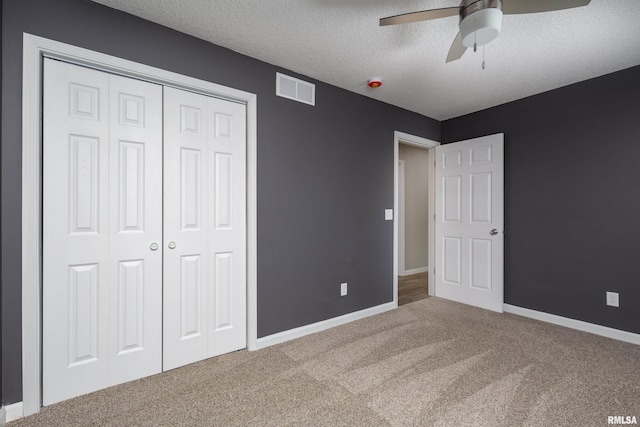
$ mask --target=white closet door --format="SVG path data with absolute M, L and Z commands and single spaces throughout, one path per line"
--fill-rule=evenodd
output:
M 44 64 L 43 187 L 43 404 L 49 404 L 108 386 L 108 345 L 109 341 L 108 308 L 108 282 L 109 238 L 107 213 L 108 187 L 108 75 L 46 59 Z
M 164 184 L 165 198 L 164 221 L 164 310 L 163 369 L 167 370 L 206 358 L 207 354 L 207 312 L 209 255 L 207 245 L 207 232 L 209 224 L 209 216 L 207 198 L 207 171 L 208 148 L 207 97 L 171 88 L 164 88 Z
M 165 97 L 161 86 L 47 59 L 44 72 L 43 225 L 43 401 L 46 405 L 213 356 L 246 347 L 246 106 L 167 87 Z
M 165 132 L 164 182 L 165 191 L 164 228 L 165 259 L 164 266 L 164 353 L 163 368 L 167 370 L 246 346 L 246 298 L 245 255 L 246 251 L 245 188 L 245 106 L 171 88 L 165 88 Z
M 162 86 L 127 78 L 111 75 L 109 79 L 110 89 L 109 187 L 110 257 L 109 261 L 110 299 L 110 386 L 161 372 L 162 362 Z
M 209 252 L 212 256 L 209 283 L 209 344 L 208 356 L 212 357 L 246 347 L 246 105 L 210 98 L 208 102 L 209 123 L 212 127 L 209 151 L 209 200 L 211 224 L 209 232 Z
M 161 167 L 161 87 L 153 84 L 131 81 L 89 69 L 47 59 L 44 66 L 43 181 L 43 401 L 45 405 L 161 371 L 161 251 L 150 251 L 150 244 L 161 240 Z

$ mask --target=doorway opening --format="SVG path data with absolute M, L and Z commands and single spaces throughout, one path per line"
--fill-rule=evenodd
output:
M 435 295 L 433 273 L 435 241 L 434 236 L 435 191 L 434 176 L 435 147 L 441 144 L 434 141 L 400 132 L 395 132 L 394 154 L 394 192 L 396 219 L 394 226 L 394 301 L 400 305 Z

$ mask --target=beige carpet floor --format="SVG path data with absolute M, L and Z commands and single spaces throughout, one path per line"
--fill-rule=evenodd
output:
M 11 427 L 28 426 L 492 426 L 608 426 L 608 415 L 640 416 L 640 347 L 508 314 L 497 314 L 435 298 L 429 298 L 402 306 L 396 310 L 256 352 L 240 351 L 43 408 L 41 413 L 7 424 Z

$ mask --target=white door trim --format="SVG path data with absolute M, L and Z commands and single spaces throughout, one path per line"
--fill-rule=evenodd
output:
M 396 214 L 398 221 L 398 275 L 401 276 L 406 275 L 405 267 L 406 263 L 405 245 L 405 167 L 404 160 L 398 160 L 398 209 Z
M 428 229 L 428 266 L 435 266 L 434 250 L 435 246 L 434 234 L 435 230 L 434 214 L 435 212 L 435 189 L 434 185 L 435 177 L 435 171 L 433 164 L 435 157 L 432 149 L 441 144 L 432 140 L 397 131 L 394 134 L 394 212 L 398 213 L 399 203 L 399 144 L 401 143 L 425 149 L 429 151 L 429 189 L 428 214 L 430 219 Z M 397 307 L 398 299 L 398 294 L 399 252 L 398 248 L 399 244 L 399 233 L 398 214 L 394 215 L 393 236 L 393 302 Z M 433 276 L 434 269 L 430 268 L 428 272 L 428 283 L 432 284 L 435 282 Z M 429 295 L 435 296 L 435 287 L 430 285 L 429 288 Z
M 42 228 L 41 148 L 42 140 L 41 130 L 42 122 L 42 61 L 45 56 L 124 76 L 136 78 L 245 104 L 247 108 L 247 342 L 249 350 L 257 349 L 257 181 L 257 95 L 171 72 L 25 33 L 23 39 L 22 189 L 22 344 L 23 412 L 24 416 L 38 412 L 41 405 L 41 320 L 42 250 L 41 238 Z

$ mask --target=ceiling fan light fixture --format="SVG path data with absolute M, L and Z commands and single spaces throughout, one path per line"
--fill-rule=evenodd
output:
M 448 7 L 401 14 L 380 19 L 380 26 L 406 24 L 443 18 L 459 15 L 459 32 L 452 43 L 447 56 L 447 63 L 460 59 L 468 48 L 473 48 L 476 52 L 478 46 L 483 46 L 497 38 L 500 33 L 503 15 L 538 13 L 577 8 L 589 5 L 592 0 L 506 0 L 506 8 L 504 8 L 504 0 L 459 0 L 460 4 L 456 7 Z
M 460 22 L 459 27 L 463 45 L 467 47 L 480 46 L 487 44 L 496 38 L 500 34 L 503 12 L 497 8 L 487 8 L 475 12 L 467 16 Z

